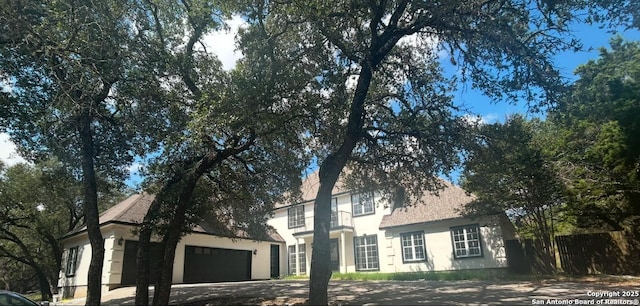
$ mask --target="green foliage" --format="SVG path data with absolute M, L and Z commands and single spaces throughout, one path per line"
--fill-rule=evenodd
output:
M 274 74 L 281 73 L 281 67 L 265 54 L 274 50 L 262 48 L 248 51 L 235 70 L 225 72 L 216 56 L 199 46 L 205 35 L 222 27 L 222 20 L 228 16 L 224 5 L 207 1 L 168 1 L 139 5 L 140 16 L 150 16 L 139 20 L 140 27 L 151 30 L 141 35 L 156 47 L 165 60 L 157 69 L 156 83 L 162 83 L 155 96 L 171 105 L 169 116 L 164 120 L 171 130 L 155 139 L 163 149 L 151 160 L 144 188 L 157 195 L 145 219 L 139 240 L 148 240 L 152 231 L 161 234 L 166 248 L 162 274 L 157 282 L 154 304 L 168 304 L 174 249 L 181 237 L 196 224 L 233 236 L 246 232 L 257 238 L 265 238 L 269 232 L 266 222 L 272 211 L 275 203 L 295 195 L 300 183 L 300 174 L 307 164 L 299 125 L 302 108 L 289 104 L 289 87 L 298 84 L 288 79 L 274 87 Z M 146 304 L 147 285 L 139 279 L 135 303 Z M 138 258 L 143 259 L 145 251 L 142 247 Z
M 555 267 L 554 252 L 552 237 L 553 231 L 554 211 L 564 200 L 564 188 L 551 160 L 543 153 L 544 138 L 540 137 L 544 124 L 538 120 L 528 120 L 518 115 L 510 117 L 504 124 L 498 123 L 480 126 L 477 144 L 469 149 L 461 181 L 464 189 L 475 195 L 476 199 L 466 205 L 463 212 L 467 215 L 476 216 L 506 212 L 511 219 L 522 237 L 530 237 L 541 240 L 543 261 L 549 265 L 539 272 L 545 274 L 551 273 Z
M 4 0 L 2 4 L 3 28 L 0 49 L 1 74 L 11 83 L 11 103 L 7 104 L 6 124 L 1 127 L 10 133 L 24 156 L 31 159 L 46 159 L 50 154 L 79 167 L 81 143 L 77 133 L 81 115 L 85 114 L 91 117 L 96 166 L 102 175 L 122 179 L 133 156 L 133 141 L 143 129 L 138 129 L 141 122 L 134 119 L 149 106 L 126 97 L 127 88 L 139 86 L 136 82 L 141 72 L 136 67 L 141 59 L 137 52 L 149 46 L 133 45 L 132 40 L 135 34 L 127 21 L 132 19 L 130 7 L 114 2 L 102 1 L 91 4 L 72 1 L 61 1 L 51 2 L 29 1 L 19 4 Z M 145 122 L 153 124 L 148 118 Z
M 326 304 L 326 284 L 331 274 L 327 261 L 330 192 L 345 166 L 350 169 L 347 180 L 348 187 L 380 191 L 395 205 L 413 204 L 425 190 L 435 191 L 443 186 L 436 176 L 451 170 L 457 165 L 459 153 L 465 141 L 465 122 L 458 116 L 449 96 L 452 82 L 443 77 L 438 64 L 438 52 L 446 52 L 452 63 L 459 64 L 462 78 L 496 100 L 516 101 L 522 97 L 536 105 L 557 101 L 564 88 L 558 72 L 550 61 L 555 52 L 580 47 L 570 36 L 567 25 L 579 18 L 575 13 L 587 5 L 584 1 L 537 2 L 533 1 L 446 1 L 442 2 L 388 1 L 314 1 L 248 1 L 245 14 L 252 24 L 246 35 L 261 34 L 265 39 L 259 45 L 278 51 L 264 54 L 265 58 L 278 58 L 276 62 L 286 64 L 281 71 L 297 73 L 309 85 L 297 93 L 296 103 L 306 103 L 311 120 L 307 128 L 310 139 L 310 149 L 320 165 L 320 185 L 316 201 L 314 246 L 312 261 L 310 303 Z
M 576 224 L 581 227 L 611 229 L 635 228 L 640 212 L 640 120 L 640 45 L 636 42 L 624 42 L 620 37 L 611 39 L 611 50 L 601 49 L 600 58 L 579 67 L 576 72 L 580 78 L 573 86 L 570 94 L 549 117 L 555 126 L 556 139 L 547 146 L 548 154 L 556 159 L 561 176 L 568 188 L 569 202 L 568 208 L 576 218 Z
M 81 183 L 71 175 L 63 164 L 53 161 L 49 161 L 35 166 L 24 164 L 18 164 L 3 170 L 0 176 L 0 244 L 0 259 L 3 263 L 2 279 L 13 289 L 24 292 L 35 289 L 41 290 L 43 299 L 50 299 L 51 295 L 50 288 L 56 286 L 61 263 L 62 250 L 58 240 L 65 234 L 76 227 L 83 220 Z M 113 199 L 100 197 L 107 203 Z
M 503 212 L 508 210 L 516 217 L 529 218 L 534 212 L 543 211 L 562 202 L 563 192 L 562 185 L 553 168 L 553 164 L 545 157 L 540 143 L 536 138 L 544 124 L 538 120 L 530 121 L 518 115 L 511 117 L 503 124 L 498 123 L 480 126 L 477 144 L 470 148 L 462 176 L 462 186 L 468 191 L 477 196 L 476 200 L 466 207 L 468 213 L 472 215 L 479 215 Z

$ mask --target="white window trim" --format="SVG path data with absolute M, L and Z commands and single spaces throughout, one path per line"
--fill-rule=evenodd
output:
M 290 207 L 287 211 L 288 228 L 294 228 L 301 227 L 305 225 L 305 216 L 304 205 L 298 205 L 296 206 Z M 298 214 L 297 210 L 300 209 L 302 214 Z M 292 212 L 294 212 L 293 216 Z
M 422 262 L 427 260 L 426 249 L 426 245 L 425 241 L 424 232 L 421 231 L 417 232 L 400 233 L 400 238 L 401 248 L 403 263 Z M 410 249 L 411 251 L 412 259 L 405 258 L 405 249 Z M 422 258 L 418 258 L 416 250 L 417 246 L 422 248 Z M 422 241 L 422 245 L 415 244 L 415 238 L 416 236 L 420 237 L 421 241 Z M 410 245 L 404 246 L 404 237 L 409 237 Z
M 482 236 L 481 238 L 480 228 L 478 224 L 459 226 L 450 228 L 453 253 L 455 259 L 470 258 L 479 257 L 483 257 Z M 479 254 L 470 254 L 469 242 L 474 240 L 468 240 L 468 229 L 475 227 L 478 238 L 477 238 Z M 458 248 L 456 248 L 455 234 L 453 233 L 458 230 L 463 230 L 463 238 L 465 239 L 457 242 L 464 243 L 464 249 L 466 254 L 462 255 L 458 255 L 457 253 Z
M 295 266 L 296 264 L 296 256 L 300 257 L 299 258 L 300 268 L 300 274 L 306 274 L 306 252 L 305 243 L 297 245 L 299 251 L 296 255 L 295 250 L 295 245 L 288 246 L 288 258 L 289 268 L 288 270 L 290 275 L 296 275 L 299 267 Z M 293 254 L 293 259 L 292 257 Z
M 371 214 L 375 214 L 375 210 L 374 195 L 371 193 L 366 196 L 369 197 L 371 206 L 370 211 L 365 211 L 365 207 L 366 207 L 362 200 L 362 194 L 364 193 L 354 193 L 356 194 L 351 194 L 351 200 L 352 214 L 354 217 L 359 216 L 367 215 Z M 361 211 L 363 212 L 359 213 L 356 213 L 356 206 L 360 206 L 362 207 Z M 354 197 L 358 197 L 358 202 L 354 201 Z
M 380 255 L 378 247 L 378 242 L 377 235 L 366 235 L 364 236 L 360 236 L 354 237 L 354 249 L 355 255 L 354 253 L 355 265 L 356 271 L 380 271 Z M 363 261 L 364 259 L 366 268 L 359 268 L 359 259 L 358 253 L 359 255 L 358 249 L 363 247 L 364 251 L 364 256 Z M 369 262 L 369 256 L 367 247 L 371 246 L 375 246 L 376 252 L 375 257 L 375 261 Z M 366 239 L 371 237 L 375 237 L 375 244 L 368 244 Z M 360 244 L 358 243 L 361 238 L 365 244 Z M 370 267 L 371 264 L 372 266 L 375 262 L 375 267 Z

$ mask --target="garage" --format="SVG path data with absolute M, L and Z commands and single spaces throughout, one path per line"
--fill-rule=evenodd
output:
M 193 246 L 185 246 L 184 276 L 183 283 L 190 283 L 216 282 L 237 281 L 251 280 L 251 268 L 252 252 L 248 250 L 239 250 L 216 248 L 212 248 Z
M 137 266 L 136 262 L 138 241 L 126 240 L 124 248 L 124 255 L 121 284 L 130 286 L 136 284 L 137 270 Z M 149 274 L 150 280 L 155 280 L 159 274 L 162 257 L 160 256 L 163 252 L 162 248 L 162 244 L 150 242 L 149 261 Z

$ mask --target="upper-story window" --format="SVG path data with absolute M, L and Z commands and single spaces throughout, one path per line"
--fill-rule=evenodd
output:
M 482 257 L 482 250 L 480 240 L 480 233 L 478 225 L 467 225 L 463 226 L 451 228 L 452 241 L 454 250 L 454 258 Z
M 288 209 L 288 227 L 291 228 L 299 227 L 304 226 L 304 205 L 297 205 L 299 206 L 295 206 Z
M 339 225 L 341 225 L 339 221 L 338 215 L 337 202 L 337 198 L 335 197 L 333 197 L 331 201 L 331 227 L 335 227 Z
M 353 216 L 366 215 L 375 213 L 374 202 L 372 193 L 361 193 L 357 194 L 351 194 L 352 210 Z

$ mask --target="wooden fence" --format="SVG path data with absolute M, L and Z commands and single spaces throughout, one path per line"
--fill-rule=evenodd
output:
M 594 274 L 605 274 L 622 275 L 631 274 L 635 275 L 640 274 L 640 246 L 639 235 L 621 231 L 614 232 L 560 236 L 555 237 L 562 268 L 567 273 L 579 275 Z
M 505 249 L 507 257 L 508 267 L 510 272 L 520 274 L 540 274 L 545 275 L 552 274 L 556 272 L 555 258 L 552 250 L 548 250 L 540 240 L 527 239 L 521 240 L 514 239 L 512 240 L 505 240 Z

